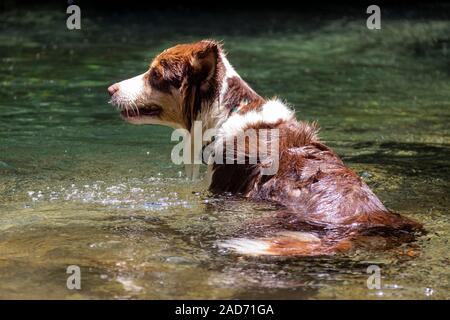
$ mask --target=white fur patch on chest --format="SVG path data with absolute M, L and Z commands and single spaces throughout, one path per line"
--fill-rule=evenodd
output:
M 219 130 L 218 135 L 218 139 L 226 139 L 241 134 L 245 128 L 257 123 L 261 122 L 269 124 L 275 123 L 279 121 L 288 121 L 294 118 L 295 112 L 279 100 L 269 100 L 259 109 L 250 111 L 244 114 L 235 113 L 230 116 L 223 124 Z

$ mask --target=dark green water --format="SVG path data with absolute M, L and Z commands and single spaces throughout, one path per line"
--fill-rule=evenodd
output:
M 0 298 L 229 298 L 358 298 L 379 299 L 450 298 L 449 291 L 450 70 L 450 21 L 443 19 L 384 19 L 381 31 L 369 31 L 365 26 L 365 18 L 311 19 L 294 13 L 222 16 L 150 13 L 146 15 L 98 16 L 82 11 L 82 30 L 67 31 L 65 12 L 35 10 L 0 12 Z M 154 55 L 173 44 L 214 37 L 223 40 L 231 62 L 242 76 L 263 96 L 281 96 L 297 109 L 297 118 L 320 121 L 322 138 L 341 155 L 348 165 L 360 173 L 388 207 L 423 222 L 429 232 L 413 244 L 382 252 L 359 251 L 351 254 L 331 257 L 279 259 L 275 258 L 256 259 L 230 255 L 214 247 L 214 240 L 225 238 L 246 221 L 258 216 L 269 214 L 275 209 L 269 205 L 211 196 L 202 182 L 191 183 L 179 176 L 182 168 L 170 162 L 170 128 L 126 125 L 107 103 L 106 87 L 112 83 L 143 72 Z M 66 289 L 67 265 L 79 265 L 82 273 L 82 291 Z M 379 264 L 382 274 L 382 289 L 367 290 L 367 265 Z

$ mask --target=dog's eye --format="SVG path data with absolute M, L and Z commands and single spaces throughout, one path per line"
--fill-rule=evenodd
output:
M 172 79 L 170 83 L 173 87 L 177 88 L 177 89 L 181 87 L 181 83 L 180 79 L 175 78 L 173 79 Z
M 156 70 L 152 70 L 150 74 L 150 81 L 154 83 L 159 81 L 161 78 L 161 74 Z
M 149 78 L 149 82 L 151 86 L 159 90 L 164 91 L 170 91 L 170 87 L 169 83 L 162 75 L 157 69 L 154 69 L 150 71 Z

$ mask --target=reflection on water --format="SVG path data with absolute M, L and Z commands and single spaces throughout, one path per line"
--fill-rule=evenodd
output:
M 34 10 L 27 13 L 7 12 L 1 14 L 0 60 L 0 298 L 277 298 L 449 298 L 448 270 L 450 150 L 449 122 L 450 118 L 450 52 L 450 21 L 441 19 L 408 21 L 398 19 L 384 20 L 381 32 L 368 32 L 356 18 L 313 20 L 295 13 L 281 13 L 269 19 L 264 16 L 232 15 L 224 19 L 203 14 L 191 15 L 149 13 L 153 19 L 133 13 L 114 17 L 86 15 L 81 31 L 67 32 L 64 13 Z M 299 118 L 320 121 L 321 135 L 367 182 L 390 208 L 422 221 L 429 232 L 415 243 L 383 252 L 356 251 L 343 256 L 310 258 L 240 257 L 222 252 L 215 245 L 216 240 L 225 238 L 256 217 L 270 215 L 276 208 L 270 204 L 208 194 L 203 182 L 189 182 L 180 177 L 181 168 L 170 162 L 170 129 L 158 127 L 135 127 L 123 123 L 107 103 L 106 87 L 110 83 L 143 72 L 153 55 L 174 44 L 208 37 L 223 39 L 231 61 L 244 78 L 264 96 L 280 95 L 295 107 Z M 82 290 L 74 292 L 66 288 L 66 267 L 74 263 L 82 269 Z M 380 265 L 382 272 L 382 290 L 368 290 L 366 267 L 372 264 Z M 205 23 L 201 26 L 195 23 L 199 18 Z

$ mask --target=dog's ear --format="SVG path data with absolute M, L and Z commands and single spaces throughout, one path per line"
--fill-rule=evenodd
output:
M 199 87 L 200 91 L 204 94 L 210 93 L 210 92 L 216 84 L 217 80 L 217 65 L 219 57 L 220 49 L 220 45 L 216 41 L 208 40 L 204 40 L 197 43 L 194 48 L 190 62 L 191 66 L 191 80 Z
M 193 123 L 201 111 L 202 106 L 202 102 L 211 101 L 215 97 L 218 92 L 220 75 L 218 64 L 220 57 L 220 44 L 214 41 L 208 40 L 204 40 L 194 44 L 190 56 L 188 71 L 181 86 L 181 91 L 183 99 L 183 110 L 185 117 L 186 127 L 190 129 Z

